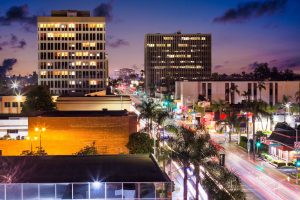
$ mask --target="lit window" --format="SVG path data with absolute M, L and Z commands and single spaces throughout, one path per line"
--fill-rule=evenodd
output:
M 188 44 L 178 44 L 178 47 L 188 47 Z
M 176 56 L 172 54 L 167 54 L 167 57 L 170 58 L 174 58 Z
M 70 71 L 69 75 L 73 75 L 74 76 L 75 75 L 75 71 Z
M 89 43 L 87 42 L 83 42 L 82 45 L 84 47 L 88 47 L 89 45 Z
M 90 85 L 96 85 L 98 83 L 94 80 L 90 80 Z
M 71 28 L 75 28 L 75 24 L 68 24 L 68 27 Z
M 165 47 L 167 45 L 165 44 L 156 44 L 157 47 Z
M 90 43 L 90 47 L 95 47 L 96 45 L 96 43 L 94 42 L 92 43 Z
M 54 34 L 52 33 L 47 33 L 47 37 L 54 37 Z
M 173 37 L 163 37 L 164 40 L 173 40 Z
M 103 24 L 96 24 L 96 27 L 99 28 L 103 28 Z
M 75 66 L 75 63 L 73 62 L 72 61 L 71 66 Z
M 154 47 L 156 45 L 154 44 L 147 44 L 147 47 Z
M 167 47 L 171 47 L 171 44 L 167 44 Z
M 42 75 L 46 75 L 47 72 L 45 71 L 41 71 L 40 74 Z
M 187 55 L 187 58 L 191 58 L 191 55 Z
M 200 40 L 200 37 L 190 37 L 190 40 Z
M 206 37 L 201 37 L 201 40 L 206 40 Z
M 69 85 L 75 85 L 75 81 L 69 81 Z
M 190 38 L 188 37 L 181 37 L 181 40 L 190 40 Z
M 90 64 L 92 66 L 96 66 L 96 62 L 95 61 L 91 61 Z
M 90 54 L 87 52 L 83 52 L 82 56 L 83 55 L 84 56 L 88 56 Z
M 76 61 L 76 66 L 80 66 L 81 65 L 81 61 Z
M 82 56 L 82 52 L 76 52 L 75 55 L 78 56 Z

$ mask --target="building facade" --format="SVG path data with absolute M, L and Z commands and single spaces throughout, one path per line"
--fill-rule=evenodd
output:
M 0 156 L 0 174 L 5 174 L 5 176 L 0 176 L 0 200 L 6 200 L 33 199 L 37 200 L 48 199 L 82 199 L 121 200 L 136 200 L 140 199 L 149 200 L 172 200 L 172 182 L 164 172 L 159 168 L 158 164 L 152 156 L 144 155 L 98 155 L 96 156 L 8 156 L 10 157 Z
M 26 117 L 15 116 L 15 117 L 10 116 L 6 115 L 8 116 L 1 116 L 0 119 L 0 139 L 5 139 L 22 140 L 26 139 L 26 138 L 28 134 L 28 118 Z M 1 150 L 1 146 L 0 148 Z
M 91 145 L 94 141 L 99 154 L 127 154 L 128 150 L 126 146 L 128 142 L 130 134 L 137 131 L 137 116 L 133 113 L 128 112 L 123 110 L 124 111 L 58 111 L 49 113 L 45 113 L 41 115 L 32 117 L 28 117 L 28 138 L 38 138 L 34 141 L 28 140 L 0 140 L 0 149 L 3 155 L 20 155 L 22 151 L 29 150 L 31 145 L 32 145 L 34 152 L 38 146 L 39 148 L 40 140 L 40 135 L 42 139 L 41 142 L 42 146 L 49 155 L 71 155 L 77 152 L 85 146 Z M 44 128 L 44 132 L 35 131 L 37 127 L 39 131 Z
M 249 99 L 252 100 L 262 100 L 272 105 L 282 102 L 284 96 L 290 96 L 290 102 L 295 103 L 296 101 L 295 97 L 295 93 L 300 90 L 300 81 L 264 81 L 263 84 L 265 88 L 259 88 L 260 81 L 193 81 L 180 81 L 175 83 L 175 99 L 180 100 L 181 104 L 190 105 L 194 102 L 196 103 L 200 98 L 201 96 L 210 101 L 217 101 L 222 99 L 232 104 L 240 103 L 243 100 Z M 239 94 L 233 90 L 234 86 L 239 92 Z
M 99 111 L 107 109 L 108 111 L 117 110 L 125 110 L 130 111 L 131 107 L 131 101 L 130 96 L 120 96 L 110 95 L 106 95 L 104 96 L 95 96 L 73 97 L 58 97 L 56 100 L 56 104 L 57 110 L 62 111 Z
M 0 114 L 20 114 L 22 109 L 23 103 L 25 102 L 26 98 L 25 96 L 17 95 L 15 96 L 0 96 Z
M 196 34 L 183 34 L 179 33 L 171 34 L 158 34 L 145 34 L 144 53 L 144 61 L 146 84 L 146 88 L 148 91 L 152 87 L 163 85 L 167 85 L 175 80 L 200 80 L 211 75 L 211 35 L 198 33 Z
M 82 93 L 84 94 L 104 90 L 107 84 L 108 70 L 108 64 L 105 52 L 105 30 L 106 26 L 104 17 L 91 17 L 89 11 L 52 11 L 51 17 L 38 17 L 38 84 L 48 86 L 52 95 L 58 95 L 72 93 Z

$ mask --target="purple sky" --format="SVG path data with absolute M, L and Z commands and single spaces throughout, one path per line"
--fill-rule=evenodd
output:
M 212 33 L 212 54 L 213 72 L 219 72 L 234 73 L 248 70 L 251 63 L 258 62 L 267 62 L 272 66 L 276 66 L 281 69 L 288 68 L 298 71 L 300 67 L 300 0 L 262 0 L 258 1 L 240 0 L 214 0 L 210 1 L 194 0 L 124 0 L 105 1 L 85 0 L 65 0 L 55 1 L 51 0 L 35 1 L 11 0 L 1 2 L 0 15 L 0 68 L 3 60 L 16 57 L 17 61 L 13 67 L 12 74 L 28 74 L 37 69 L 37 49 L 35 16 L 49 15 L 51 10 L 64 9 L 74 9 L 89 10 L 96 15 L 105 15 L 107 19 L 108 51 L 110 73 L 119 68 L 127 67 L 131 68 L 135 66 L 142 70 L 144 59 L 144 33 L 173 33 L 179 30 L 184 33 Z

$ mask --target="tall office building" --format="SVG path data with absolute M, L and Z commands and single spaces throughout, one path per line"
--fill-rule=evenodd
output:
M 52 12 L 50 17 L 38 17 L 38 71 L 39 75 L 38 84 L 48 86 L 52 95 L 59 95 L 73 93 L 80 93 L 84 94 L 94 92 L 105 89 L 107 84 L 108 68 L 107 58 L 105 52 L 105 17 L 91 17 L 89 11 L 83 11 L 61 10 Z
M 147 92 L 151 88 L 167 84 L 171 82 L 174 86 L 174 81 L 179 80 L 200 80 L 211 75 L 211 35 L 198 33 L 196 34 L 182 34 L 180 32 L 173 34 L 146 34 L 144 47 L 145 51 L 144 64 L 145 68 L 146 86 Z

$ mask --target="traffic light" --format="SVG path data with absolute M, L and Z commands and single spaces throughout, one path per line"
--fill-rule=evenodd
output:
M 258 142 L 257 140 L 256 145 L 258 149 L 261 145 L 261 142 L 259 141 Z
M 300 158 L 297 158 L 295 165 L 296 167 L 300 167 Z

